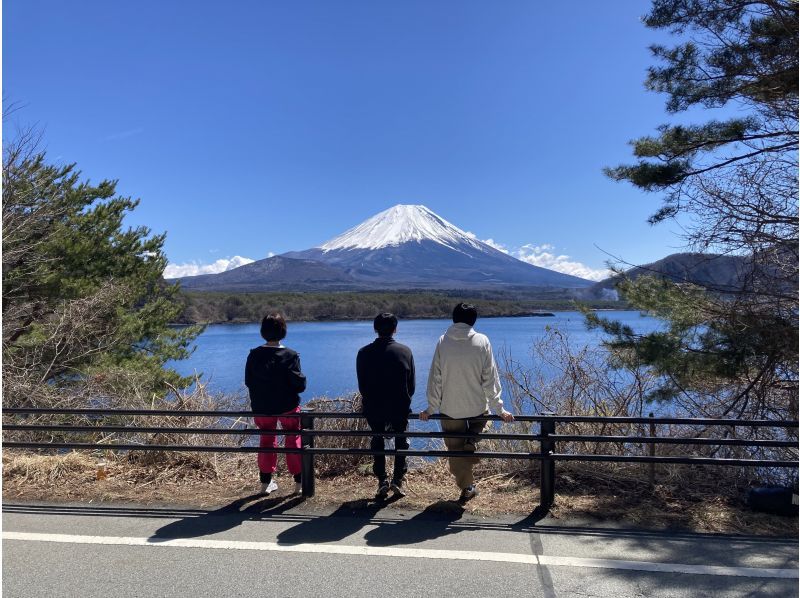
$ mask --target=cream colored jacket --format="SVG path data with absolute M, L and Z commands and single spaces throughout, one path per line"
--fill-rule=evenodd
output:
M 469 325 L 462 323 L 452 325 L 438 341 L 429 373 L 427 389 L 428 413 L 433 414 L 438 412 L 453 418 L 461 419 L 478 416 L 486 412 L 490 407 L 495 414 L 501 414 L 503 406 L 499 376 L 489 340 L 486 336 L 477 332 Z

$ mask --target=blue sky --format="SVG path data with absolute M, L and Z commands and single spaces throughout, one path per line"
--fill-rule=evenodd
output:
M 239 256 L 251 259 L 315 246 L 396 203 L 423 204 L 456 225 L 536 263 L 563 269 L 602 269 L 609 253 L 636 264 L 655 260 L 683 247 L 676 225 L 648 226 L 645 218 L 658 207 L 658 197 L 606 179 L 600 169 L 631 160 L 628 141 L 668 121 L 662 96 L 643 90 L 650 45 L 669 38 L 640 24 L 650 2 L 627 0 L 608 2 L 472 1 L 154 2 L 6 0 L 3 4 L 3 92 L 6 99 L 24 105 L 3 129 L 7 138 L 16 124 L 41 124 L 50 160 L 76 163 L 86 177 L 119 179 L 118 191 L 142 199 L 129 223 L 167 232 L 166 253 L 174 265 L 202 265 Z

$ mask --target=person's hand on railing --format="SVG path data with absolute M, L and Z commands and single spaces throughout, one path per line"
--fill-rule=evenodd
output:
M 429 420 L 429 418 L 430 414 L 426 411 L 424 410 L 419 413 L 419 420 L 424 422 Z
M 510 423 L 514 421 L 514 417 L 512 413 L 507 411 L 504 408 L 499 415 L 504 422 L 506 423 Z

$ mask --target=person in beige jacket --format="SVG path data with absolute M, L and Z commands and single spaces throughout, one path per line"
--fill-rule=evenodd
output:
M 438 412 L 444 417 L 440 420 L 443 432 L 470 434 L 475 437 L 443 438 L 448 451 L 476 451 L 477 435 L 482 432 L 487 421 L 473 419 L 487 416 L 490 408 L 506 422 L 514 421 L 513 415 L 503 408 L 499 376 L 489 339 L 473 329 L 478 315 L 475 306 L 460 302 L 453 311 L 453 324 L 439 340 L 434 355 L 428 379 L 427 394 L 428 408 L 419 414 L 420 421 L 427 421 L 429 416 Z M 460 501 L 465 502 L 477 495 L 473 474 L 473 466 L 480 460 L 475 457 L 450 457 L 449 468 L 461 490 Z

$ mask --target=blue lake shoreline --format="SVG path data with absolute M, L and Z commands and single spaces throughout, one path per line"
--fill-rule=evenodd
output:
M 481 316 L 480 320 L 514 318 L 541 317 L 557 317 L 557 314 L 566 313 L 580 313 L 573 310 L 567 310 L 551 309 L 546 311 L 534 311 L 517 314 L 503 315 L 489 315 Z M 222 321 L 197 322 L 193 324 L 179 323 L 172 323 L 169 327 L 179 328 L 183 328 L 195 325 L 212 326 L 235 326 L 247 324 L 258 324 L 261 322 L 256 320 Z M 348 322 L 372 322 L 372 319 L 366 318 L 332 318 L 330 319 L 317 319 L 287 320 L 288 323 L 325 323 Z M 627 310 L 607 308 L 594 308 L 589 311 L 600 313 L 635 313 L 645 317 L 649 317 L 636 310 Z M 421 316 L 410 318 L 404 321 L 416 321 L 439 320 L 444 319 L 439 317 L 432 317 Z
M 341 320 L 337 321 L 289 322 L 285 345 L 299 351 L 302 367 L 308 379 L 308 389 L 303 395 L 304 403 L 314 398 L 345 396 L 356 391 L 355 359 L 358 349 L 375 339 L 371 320 Z M 210 390 L 247 395 L 243 382 L 244 364 L 249 350 L 264 343 L 260 337 L 258 323 L 210 324 L 195 342 L 196 350 L 189 359 L 167 364 L 185 376 L 201 371 Z M 501 317 L 479 319 L 474 329 L 487 335 L 492 343 L 497 360 L 501 354 L 509 354 L 522 363 L 531 362 L 530 346 L 554 328 L 567 335 L 575 348 L 599 345 L 603 337 L 601 332 L 587 330 L 583 313 L 573 312 L 554 312 L 553 316 Z M 416 411 L 424 406 L 428 371 L 437 340 L 452 323 L 447 319 L 400 320 L 396 340 L 409 346 L 414 354 L 417 376 L 417 389 L 411 406 Z M 659 328 L 659 321 L 635 311 L 612 311 L 602 313 L 633 326 L 637 331 L 645 332 Z

